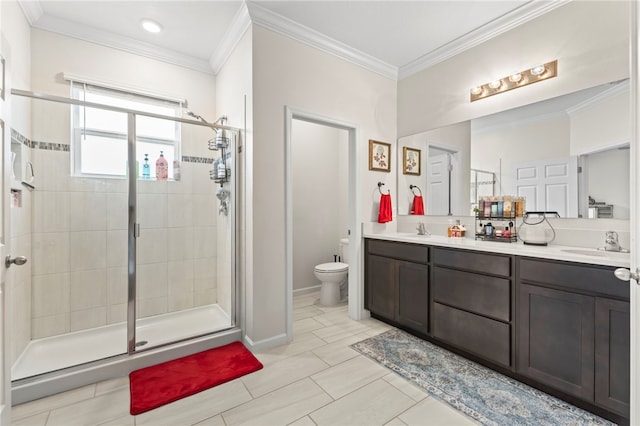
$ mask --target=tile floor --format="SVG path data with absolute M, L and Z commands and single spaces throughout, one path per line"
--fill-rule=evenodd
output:
M 445 404 L 429 396 L 421 389 L 351 349 L 349 345 L 387 330 L 390 326 L 373 319 L 354 321 L 348 318 L 346 304 L 330 308 L 318 306 L 319 293 L 310 293 L 294 297 L 295 318 L 293 342 L 255 355 L 264 365 L 263 370 L 137 416 L 129 415 L 129 393 L 127 377 L 110 380 L 12 407 L 12 426 L 49 426 L 98 425 L 121 426 L 146 425 L 199 425 L 216 426 L 244 424 L 265 426 L 270 425 L 368 425 L 475 425 L 472 420 Z

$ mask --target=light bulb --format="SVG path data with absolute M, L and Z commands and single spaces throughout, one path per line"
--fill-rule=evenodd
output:
M 481 94 L 483 90 L 481 86 L 476 86 L 470 90 L 471 94 L 476 95 L 477 95 Z
M 502 81 L 500 80 L 496 80 L 489 83 L 488 84 L 489 87 L 493 89 L 497 89 L 501 87 L 502 83 Z
M 543 65 L 539 65 L 534 67 L 531 69 L 531 74 L 535 76 L 538 76 L 543 74 L 546 70 L 545 66 Z
M 509 80 L 512 82 L 516 83 L 520 81 L 522 78 L 522 73 L 521 75 L 520 71 L 509 76 Z

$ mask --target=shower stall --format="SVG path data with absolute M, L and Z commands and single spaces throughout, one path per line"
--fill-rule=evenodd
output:
M 10 357 L 12 361 L 12 395 L 14 404 L 108 378 L 126 375 L 129 371 L 240 339 L 236 277 L 236 167 L 233 154 L 241 136 L 241 130 L 200 119 L 183 119 L 182 110 L 173 114 L 161 105 L 153 111 L 103 104 L 87 90 L 81 100 L 12 90 L 12 110 L 26 112 L 30 118 L 31 138 L 12 130 L 11 147 L 15 159 L 12 180 L 12 240 L 15 252 L 28 257 L 27 264 L 12 271 L 15 282 L 9 295 L 8 314 L 12 322 Z M 116 130 L 104 130 L 105 119 L 117 124 Z M 168 138 L 158 134 L 163 129 L 176 136 Z

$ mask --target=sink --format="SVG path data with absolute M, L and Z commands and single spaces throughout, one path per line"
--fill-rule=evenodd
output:
M 560 251 L 567 253 L 573 254 L 590 256 L 599 257 L 607 257 L 623 255 L 627 255 L 630 253 L 619 252 L 607 251 L 603 251 L 592 249 L 561 249 Z

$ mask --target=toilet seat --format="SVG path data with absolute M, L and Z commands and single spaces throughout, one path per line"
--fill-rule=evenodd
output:
M 341 272 L 348 271 L 348 264 L 340 262 L 332 262 L 328 263 L 325 263 L 315 266 L 314 270 L 319 273 L 328 272 Z

